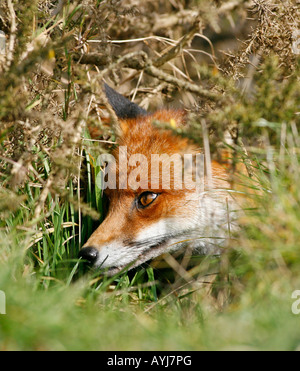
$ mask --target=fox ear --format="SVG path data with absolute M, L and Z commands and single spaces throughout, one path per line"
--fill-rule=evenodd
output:
M 119 119 L 131 119 L 147 115 L 146 111 L 117 92 L 105 83 L 104 84 L 104 88 L 107 99 Z

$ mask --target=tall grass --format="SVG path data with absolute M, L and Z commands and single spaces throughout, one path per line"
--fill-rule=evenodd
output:
M 6 294 L 6 314 L 0 314 L 0 350 L 170 350 L 265 349 L 296 350 L 300 344 L 299 316 L 292 312 L 292 293 L 300 288 L 300 272 L 299 223 L 300 218 L 299 157 L 300 150 L 299 117 L 299 67 L 296 57 L 288 55 L 289 66 L 285 65 L 283 55 L 276 49 L 267 54 L 267 40 L 261 40 L 264 53 L 256 72 L 250 78 L 252 87 L 242 92 L 232 81 L 248 67 L 243 50 L 236 53 L 232 70 L 224 68 L 224 76 L 209 67 L 200 69 L 200 73 L 207 84 L 212 83 L 221 96 L 224 88 L 227 100 L 219 103 L 205 102 L 182 134 L 202 143 L 201 125 L 198 116 L 204 116 L 211 133 L 212 150 L 224 139 L 220 132 L 238 130 L 239 134 L 230 148 L 236 168 L 241 162 L 246 163 L 253 177 L 242 175 L 239 180 L 252 199 L 240 220 L 241 230 L 233 236 L 221 257 L 197 257 L 188 267 L 182 257 L 167 257 L 129 272 L 125 270 L 116 276 L 108 277 L 85 267 L 77 257 L 80 248 L 104 216 L 105 204 L 95 178 L 101 169 L 97 166 L 96 155 L 107 150 L 98 143 L 88 141 L 82 123 L 100 127 L 104 140 L 108 135 L 113 139 L 112 129 L 99 121 L 97 114 L 101 107 L 95 92 L 93 71 L 74 63 L 71 57 L 76 38 L 69 38 L 72 33 L 92 39 L 99 36 L 97 30 L 104 36 L 105 24 L 115 38 L 119 35 L 112 22 L 107 24 L 93 18 L 93 12 L 101 11 L 114 19 L 117 9 L 107 9 L 104 3 L 97 1 L 88 3 L 89 8 L 68 2 L 60 14 L 49 20 L 48 8 L 39 4 L 41 24 L 37 25 L 31 14 L 18 30 L 23 36 L 15 47 L 15 59 L 10 67 L 0 78 L 5 88 L 0 95 L 1 120 L 0 141 L 1 148 L 0 229 L 0 289 Z M 28 40 L 35 46 L 37 35 L 42 32 L 50 38 L 40 51 L 37 47 L 23 59 L 18 59 L 26 49 Z M 51 69 L 53 52 L 56 59 L 50 78 L 35 71 L 36 65 Z M 264 14 L 263 1 L 258 3 L 261 26 L 267 21 Z M 15 8 L 20 20 L 23 16 L 25 1 Z M 121 19 L 130 28 L 130 17 Z M 259 40 L 251 38 L 253 48 Z M 203 22 L 211 19 L 206 12 Z M 5 26 L 9 34 L 9 17 Z M 114 73 L 120 72 L 116 63 Z

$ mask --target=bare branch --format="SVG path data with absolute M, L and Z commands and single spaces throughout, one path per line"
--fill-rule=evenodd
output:
M 176 86 L 181 89 L 197 94 L 202 97 L 209 99 L 213 101 L 218 101 L 222 100 L 222 96 L 218 93 L 207 90 L 200 86 L 180 79 L 173 76 L 161 70 L 154 65 L 145 52 L 141 51 L 137 52 L 133 52 L 121 57 L 104 70 L 101 72 L 101 76 L 117 67 L 117 66 L 121 64 L 125 67 L 137 70 L 143 70 L 147 74 L 160 80 L 171 84 Z M 94 64 L 98 66 L 103 66 L 105 58 L 102 54 L 92 53 L 94 54 L 86 54 L 81 58 L 80 63 L 87 64 Z M 166 58 L 162 60 L 158 59 L 158 64 L 167 62 L 173 51 L 171 53 L 167 53 Z M 75 54 L 75 61 L 79 57 Z

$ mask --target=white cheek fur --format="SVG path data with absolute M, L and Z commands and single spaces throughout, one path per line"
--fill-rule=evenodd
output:
M 199 199 L 199 195 L 190 197 L 182 202 L 190 202 L 190 210 L 186 213 L 186 217 L 178 215 L 162 219 L 144 228 L 135 236 L 130 245 L 126 245 L 120 240 L 116 240 L 106 245 L 99 246 L 99 256 L 94 266 L 104 268 L 125 266 L 136 261 L 142 262 L 155 257 L 165 252 L 174 251 L 184 246 L 183 241 L 191 240 L 188 243 L 196 253 L 210 254 L 218 252 L 218 246 L 227 238 L 228 214 L 227 205 L 218 198 L 215 193 L 212 198 L 207 195 Z M 164 238 L 166 240 L 160 248 L 151 248 L 151 243 L 158 241 Z

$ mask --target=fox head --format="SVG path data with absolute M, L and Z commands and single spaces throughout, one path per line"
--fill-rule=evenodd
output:
M 228 225 L 228 196 L 224 190 L 229 188 L 226 170 L 216 162 L 211 163 L 211 177 L 209 182 L 204 167 L 204 157 L 201 150 L 187 139 L 174 134 L 171 130 L 161 130 L 154 124 L 158 122 L 178 127 L 184 124 L 187 114 L 182 110 L 162 110 L 150 114 L 105 85 L 105 91 L 109 102 L 119 118 L 119 131 L 118 146 L 112 154 L 113 161 L 106 168 L 106 187 L 105 192 L 109 199 L 109 209 L 106 218 L 88 240 L 80 252 L 80 256 L 97 268 L 104 268 L 107 274 L 113 275 L 126 267 L 133 268 L 160 255 L 188 247 L 198 254 L 218 253 L 225 236 Z M 198 168 L 200 168 L 200 184 L 196 182 Z M 200 166 L 193 168 L 198 159 Z

